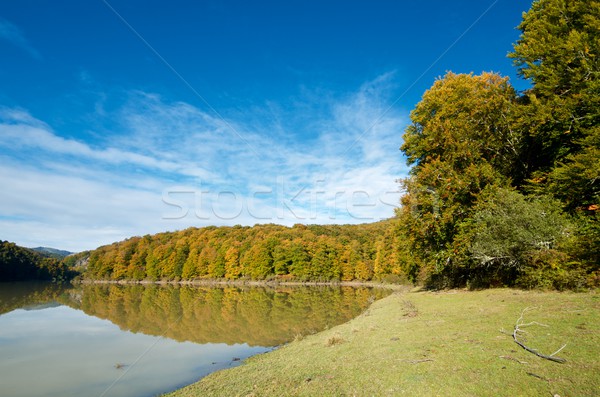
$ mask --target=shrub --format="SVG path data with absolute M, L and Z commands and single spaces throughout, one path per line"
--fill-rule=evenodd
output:
M 475 207 L 474 216 L 461 224 L 461 232 L 456 241 L 456 252 L 463 250 L 469 273 L 468 277 L 471 283 L 477 286 L 484 286 L 488 284 L 514 284 L 517 280 L 528 288 L 537 287 L 550 287 L 555 281 L 544 279 L 548 269 L 559 269 L 570 258 L 559 249 L 561 243 L 568 239 L 572 228 L 571 223 L 556 201 L 543 197 L 529 199 L 514 190 L 502 188 L 489 188 Z

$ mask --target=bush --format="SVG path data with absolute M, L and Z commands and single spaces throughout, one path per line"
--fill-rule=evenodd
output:
M 520 273 L 516 281 L 516 285 L 523 288 L 532 289 L 581 290 L 588 286 L 587 274 L 579 262 L 569 261 L 568 255 L 563 252 L 552 250 L 541 250 L 533 252 L 529 262 L 529 266 L 525 267 Z
M 554 283 L 571 285 L 572 281 L 564 283 L 545 278 L 549 269 L 558 269 L 561 263 L 568 262 L 569 256 L 559 250 L 560 244 L 568 239 L 572 228 L 571 222 L 561 210 L 557 202 L 544 197 L 527 199 L 521 194 L 513 190 L 495 187 L 487 190 L 475 207 L 474 215 L 460 226 L 461 232 L 455 242 L 456 252 L 462 251 L 467 258 L 462 258 L 467 264 L 469 271 L 469 282 L 477 287 L 489 285 L 513 285 L 518 280 L 526 288 L 541 287 L 549 287 Z

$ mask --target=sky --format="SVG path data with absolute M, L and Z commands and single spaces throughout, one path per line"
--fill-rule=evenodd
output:
M 406 177 L 409 169 L 399 148 L 411 111 L 434 81 L 449 71 L 464 73 L 493 71 L 509 77 L 517 90 L 528 88 L 506 56 L 519 36 L 518 23 L 531 4 L 530 0 L 373 1 L 293 0 L 287 1 L 21 0 L 0 2 L 0 238 L 28 247 L 47 246 L 77 252 L 134 236 L 210 225 L 299 224 L 343 224 L 373 222 L 393 216 L 402 192 L 397 180 Z

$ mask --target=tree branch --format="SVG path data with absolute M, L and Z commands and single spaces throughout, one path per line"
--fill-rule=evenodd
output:
M 513 336 L 514 341 L 521 347 L 527 351 L 541 358 L 555 362 L 560 363 L 566 362 L 566 359 L 554 356 L 561 351 L 566 345 L 565 343 L 559 350 L 550 355 L 546 355 L 541 353 L 534 349 L 527 346 L 518 339 L 518 335 L 526 332 L 520 328 L 532 325 L 538 325 L 547 327 L 548 326 L 537 322 L 523 323 L 523 317 L 526 311 L 530 310 L 532 308 L 525 308 L 522 312 L 514 327 Z

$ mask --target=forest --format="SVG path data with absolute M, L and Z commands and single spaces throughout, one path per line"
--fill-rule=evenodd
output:
M 136 237 L 110 245 L 101 247 L 89 253 L 81 253 L 70 258 L 72 262 L 87 257 L 85 276 L 94 279 L 127 280 L 191 280 L 205 278 L 235 280 L 240 279 L 293 281 L 336 281 L 369 280 L 386 276 L 397 281 L 402 273 L 401 265 L 395 255 L 399 237 L 393 233 L 392 220 L 373 224 L 353 225 L 297 225 L 290 227 L 271 224 L 248 227 L 243 226 L 191 228 L 182 231 L 156 234 L 152 236 Z
M 0 241 L 0 281 L 16 281 L 35 280 L 58 281 L 67 281 L 75 276 L 76 272 L 57 258 L 42 254 L 32 250 L 18 246 L 16 244 L 6 241 Z
M 519 25 L 520 37 L 509 55 L 520 77 L 529 82 L 529 88 L 519 93 L 507 78 L 492 72 L 461 74 L 449 72 L 435 81 L 412 111 L 401 149 L 411 167 L 409 175 L 400 181 L 405 193 L 394 217 L 377 223 L 357 225 L 297 225 L 290 227 L 271 225 L 191 228 L 186 230 L 133 238 L 66 258 L 65 265 L 79 264 L 84 278 L 116 280 L 166 280 L 229 279 L 321 281 L 377 280 L 387 282 L 409 282 L 436 288 L 510 286 L 529 288 L 580 289 L 600 286 L 600 53 L 600 0 L 536 0 Z

